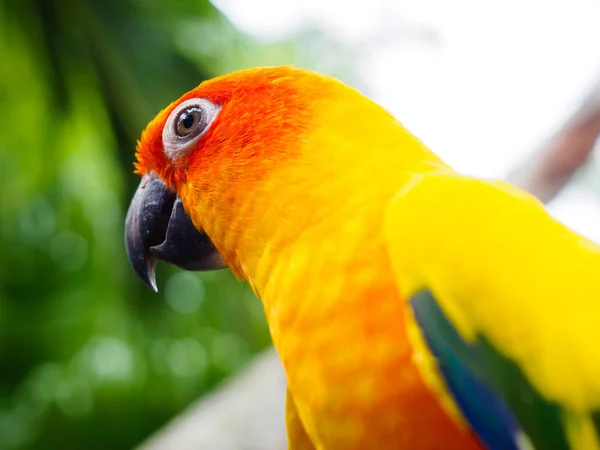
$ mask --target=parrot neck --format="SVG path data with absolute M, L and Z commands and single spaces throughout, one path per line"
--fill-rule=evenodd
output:
M 230 243 L 224 256 L 234 273 L 248 282 L 258 296 L 266 303 L 272 300 L 271 292 L 278 289 L 280 284 L 303 281 L 309 272 L 323 269 L 323 265 L 332 265 L 325 272 L 333 274 L 344 264 L 360 255 L 365 256 L 371 249 L 382 246 L 383 222 L 386 207 L 393 198 L 415 175 L 397 172 L 386 180 L 382 169 L 370 172 L 378 174 L 376 181 L 372 176 L 362 180 L 352 177 L 346 172 L 344 177 L 322 179 L 328 181 L 321 184 L 312 182 L 310 186 L 293 189 L 289 186 L 298 185 L 291 171 L 277 178 L 285 182 L 269 184 L 264 195 L 264 201 L 250 199 L 243 207 L 247 212 L 243 220 L 247 227 L 239 227 L 239 234 L 229 234 Z M 355 184 L 362 186 L 359 190 L 353 191 Z M 272 192 L 280 194 L 266 194 Z
M 279 285 L 301 279 L 321 265 L 330 264 L 334 273 L 341 254 L 350 260 L 370 248 L 377 246 L 382 234 L 382 221 L 386 205 L 408 183 L 416 176 L 427 171 L 449 170 L 446 165 L 426 149 L 423 144 L 396 123 L 394 130 L 402 134 L 396 138 L 404 145 L 404 151 L 389 150 L 397 142 L 380 142 L 373 146 L 361 145 L 360 141 L 337 139 L 317 133 L 307 141 L 316 148 L 304 151 L 313 157 L 290 161 L 281 161 L 276 169 L 258 168 L 256 173 L 269 173 L 250 182 L 246 176 L 244 184 L 233 188 L 237 191 L 232 204 L 231 197 L 225 198 L 212 209 L 215 219 L 206 221 L 209 225 L 220 224 L 207 230 L 228 265 L 237 276 L 245 279 L 265 304 L 266 309 L 278 302 L 270 292 L 281 291 Z M 340 149 L 340 143 L 347 145 L 347 151 L 333 151 L 328 155 L 326 150 L 333 140 Z

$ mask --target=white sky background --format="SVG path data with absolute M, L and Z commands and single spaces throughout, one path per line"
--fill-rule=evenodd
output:
M 573 110 L 600 74 L 600 2 L 596 0 L 402 0 L 337 1 L 328 0 L 213 0 L 238 28 L 264 41 L 272 41 L 291 36 L 307 26 L 316 26 L 356 52 L 358 73 L 370 97 L 387 108 L 439 155 L 461 172 L 481 176 L 503 177 L 509 170 L 540 147 Z M 582 187 L 570 186 L 549 208 L 556 216 L 589 237 L 600 242 L 600 200 Z

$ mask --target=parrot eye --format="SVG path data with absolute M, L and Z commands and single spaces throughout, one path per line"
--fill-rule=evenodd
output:
M 206 132 L 219 111 L 219 107 L 206 99 L 194 98 L 184 102 L 173 110 L 167 120 L 163 130 L 163 147 L 166 154 L 172 159 L 178 157 L 192 149 L 197 140 Z
M 198 109 L 193 107 L 186 110 L 182 111 L 176 121 L 176 134 L 181 137 L 186 137 L 193 133 L 202 118 L 202 112 Z

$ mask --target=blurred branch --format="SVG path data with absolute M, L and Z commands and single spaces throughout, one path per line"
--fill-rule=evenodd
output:
M 509 174 L 508 179 L 536 196 L 542 201 L 546 203 L 552 200 L 569 181 L 579 168 L 583 166 L 592 152 L 600 134 L 600 79 L 576 111 L 542 149 L 531 158 L 515 169 Z
M 270 349 L 254 359 L 247 368 L 210 394 L 202 398 L 139 447 L 138 450 L 196 450 L 201 449 L 246 450 L 284 450 L 287 446 L 284 421 L 284 411 L 286 382 L 284 373 L 278 357 L 274 349 Z

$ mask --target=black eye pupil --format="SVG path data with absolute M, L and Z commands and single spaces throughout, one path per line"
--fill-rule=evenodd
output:
M 196 107 L 192 107 L 185 110 L 180 113 L 177 119 L 175 126 L 175 131 L 178 136 L 183 137 L 188 137 L 194 135 L 202 131 L 200 125 L 202 117 L 202 112 Z
M 181 122 L 184 128 L 188 129 L 192 127 L 194 123 L 194 117 L 192 114 L 186 113 L 182 116 Z

